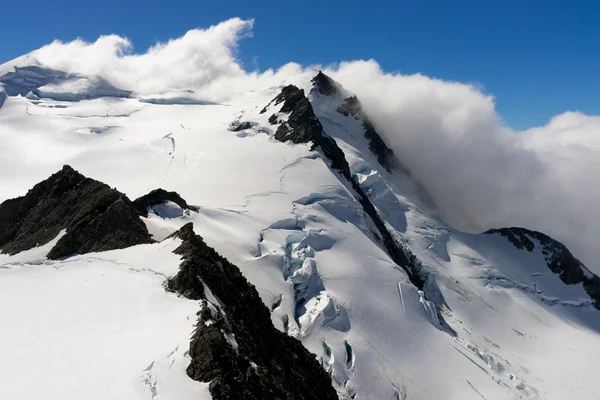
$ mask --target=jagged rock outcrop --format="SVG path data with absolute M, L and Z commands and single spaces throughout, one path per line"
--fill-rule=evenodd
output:
M 148 214 L 148 208 L 169 201 L 173 202 L 183 209 L 196 209 L 195 207 L 188 205 L 186 201 L 176 192 L 172 191 L 167 191 L 160 188 L 152 191 L 145 195 L 140 197 L 133 201 L 133 205 L 139 214 L 146 217 Z
M 320 149 L 324 155 L 331 163 L 331 168 L 339 172 L 351 185 L 358 197 L 357 198 L 366 213 L 372 220 L 377 229 L 385 248 L 392 259 L 408 273 L 410 279 L 419 289 L 423 288 L 424 280 L 402 250 L 396 243 L 368 197 L 357 182 L 353 178 L 344 153 L 334 140 L 324 132 L 322 125 L 314 113 L 312 106 L 302 90 L 291 84 L 283 88 L 281 92 L 270 104 L 278 105 L 283 103 L 279 113 L 290 113 L 288 119 L 280 124 L 275 133 L 275 139 L 283 142 L 290 141 L 294 143 L 312 143 L 312 149 Z
M 75 254 L 124 248 L 134 245 L 153 242 L 134 206 L 126 196 L 105 184 L 86 177 L 68 166 L 64 166 L 61 170 L 33 187 L 25 196 L 5 201 L 0 206 L 0 251 L 13 254 L 50 242 L 65 228 L 66 232 L 48 254 L 48 258 L 55 259 Z
M 269 310 L 262 302 L 255 288 L 243 276 L 237 268 L 204 243 L 201 237 L 194 234 L 193 227 L 190 222 L 171 236 L 181 239 L 182 243 L 174 252 L 183 256 L 179 273 L 169 281 L 168 288 L 192 299 L 203 299 L 203 306 L 190 346 L 191 363 L 187 369 L 188 375 L 193 379 L 204 382 L 210 382 L 210 391 L 214 399 L 314 399 L 325 400 L 339 398 L 331 384 L 331 379 L 312 354 L 305 349 L 299 341 L 277 330 L 272 324 Z M 218 304 L 209 304 L 207 299 L 216 299 Z
M 362 105 L 355 95 L 344 99 L 343 103 L 338 107 L 337 111 L 346 116 L 351 116 L 361 120 L 364 131 L 364 135 L 369 144 L 369 149 L 377 158 L 380 164 L 389 171 L 400 166 L 393 152 L 385 143 L 373 126 L 363 109 Z M 342 86 L 320 71 L 311 81 L 313 85 L 311 92 L 315 91 L 323 95 L 328 96 L 334 95 L 340 92 Z
M 493 229 L 484 233 L 489 234 L 498 234 L 504 237 L 519 250 L 526 250 L 530 253 L 537 247 L 533 240 L 539 241 L 540 250 L 544 256 L 549 269 L 558 275 L 565 284 L 575 284 L 582 283 L 585 290 L 595 302 L 595 307 L 600 309 L 600 278 L 589 271 L 582 262 L 575 258 L 565 245 L 540 232 L 528 230 L 524 228 L 514 227 L 509 228 Z
M 344 153 L 330 136 L 326 135 L 320 122 L 315 115 L 311 105 L 303 90 L 298 89 L 296 86 L 288 85 L 282 89 L 282 91 L 273 101 L 274 105 L 283 104 L 280 110 L 281 113 L 291 113 L 286 121 L 282 122 L 277 129 L 274 138 L 282 142 L 291 141 L 296 144 L 303 143 L 312 143 L 312 149 L 319 147 L 325 155 L 332 163 L 333 168 L 343 173 L 345 177 L 350 177 L 350 170 L 345 158 Z

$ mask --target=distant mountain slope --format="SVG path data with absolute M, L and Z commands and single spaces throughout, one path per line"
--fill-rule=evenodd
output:
M 30 96 L 34 99 L 48 98 L 60 101 L 78 101 L 84 99 L 91 99 L 103 97 L 129 97 L 132 92 L 118 89 L 102 78 L 97 76 L 90 77 L 81 75 L 67 73 L 38 66 L 25 66 L 23 67 L 16 67 L 12 70 L 3 74 L 0 71 L 0 83 L 4 83 L 7 94 L 11 96 Z

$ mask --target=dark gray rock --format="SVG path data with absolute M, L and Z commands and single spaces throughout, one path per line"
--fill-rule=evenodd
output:
M 134 245 L 152 242 L 144 223 L 140 220 L 137 211 L 125 195 L 103 183 L 87 178 L 68 166 L 64 166 L 62 170 L 34 186 L 25 196 L 3 202 L 0 206 L 0 251 L 13 254 L 47 243 L 54 238 L 65 228 L 66 233 L 49 252 L 48 258 L 55 259 L 75 254 L 124 248 Z
M 299 341 L 277 330 L 272 324 L 269 311 L 260 298 L 255 288 L 244 278 L 239 269 L 204 243 L 200 236 L 195 235 L 190 222 L 172 235 L 182 240 L 181 245 L 174 251 L 183 257 L 179 273 L 168 282 L 168 288 L 192 299 L 204 299 L 205 306 L 200 313 L 199 320 L 190 345 L 191 362 L 186 372 L 193 379 L 204 382 L 210 382 L 209 388 L 213 399 L 339 399 L 331 384 L 331 380 L 314 355 L 307 351 Z M 205 285 L 219 301 L 217 316 L 213 315 L 206 305 Z M 235 350 L 226 338 L 225 334 L 233 334 L 238 345 Z
M 565 245 L 542 233 L 517 227 L 494 229 L 485 232 L 485 234 L 498 234 L 505 238 L 518 249 L 532 252 L 536 247 L 533 239 L 537 240 L 548 267 L 551 271 L 557 274 L 564 283 L 569 285 L 581 283 L 588 294 L 595 302 L 595 307 L 600 309 L 600 278 L 589 271 L 582 262 L 577 259 L 568 249 Z
M 313 86 L 310 92 L 316 91 L 321 94 L 326 96 L 330 96 L 339 93 L 340 85 L 328 76 L 320 71 L 319 71 L 317 75 L 311 79 Z
M 191 209 L 197 211 L 197 208 L 189 205 L 187 203 L 177 192 L 169 191 L 159 188 L 152 191 L 145 195 L 140 197 L 133 201 L 133 204 L 137 212 L 141 215 L 147 217 L 148 213 L 148 208 L 157 205 L 170 201 L 178 205 L 183 209 Z

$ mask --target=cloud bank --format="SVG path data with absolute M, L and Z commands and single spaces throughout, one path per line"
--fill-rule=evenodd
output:
M 562 241 L 593 270 L 600 274 L 600 265 L 595 256 L 600 230 L 600 213 L 596 208 L 600 201 L 600 117 L 569 112 L 556 116 L 545 126 L 518 132 L 504 126 L 495 109 L 494 98 L 477 86 L 434 79 L 421 75 L 407 75 L 383 72 L 375 60 L 343 62 L 328 68 L 326 72 L 359 97 L 376 127 L 403 162 L 430 193 L 444 219 L 453 227 L 470 232 L 480 232 L 494 227 L 522 226 L 544 232 Z M 262 90 L 282 83 L 286 78 L 305 71 L 306 67 L 291 63 L 276 70 L 246 71 L 235 56 L 239 41 L 252 35 L 253 21 L 234 18 L 207 29 L 192 29 L 182 37 L 158 44 L 141 54 L 132 54 L 132 44 L 126 39 L 115 35 L 103 36 L 93 43 L 77 40 L 68 43 L 54 42 L 30 54 L 42 65 L 69 72 L 103 76 L 115 86 L 145 95 L 191 89 L 212 101 L 223 101 L 236 93 L 252 90 Z

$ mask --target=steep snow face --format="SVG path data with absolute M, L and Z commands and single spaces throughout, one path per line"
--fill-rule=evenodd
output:
M 467 235 L 453 230 L 428 214 L 426 194 L 401 169 L 402 159 L 387 167 L 378 153 L 359 109 L 343 107 L 353 95 L 337 85 L 326 91 L 312 90 L 314 72 L 286 80 L 304 90 L 324 130 L 343 151 L 353 178 L 377 209 L 387 228 L 422 272 L 425 282 L 421 291 L 411 284 L 405 271 L 389 258 L 373 220 L 365 213 L 350 182 L 330 167 L 330 161 L 309 144 L 281 143 L 273 139 L 278 127 L 289 118 L 289 111 L 271 102 L 283 87 L 241 95 L 229 104 L 168 104 L 164 102 L 144 102 L 130 98 L 103 98 L 76 102 L 9 97 L 0 111 L 1 168 L 16 172 L 0 176 L 0 200 L 24 194 L 28 188 L 68 163 L 83 173 L 120 189 L 132 199 L 158 187 L 176 191 L 199 210 L 188 214 L 169 202 L 152 208 L 145 222 L 155 239 L 162 239 L 189 221 L 206 242 L 240 268 L 271 310 L 274 326 L 301 340 L 330 374 L 341 398 L 480 399 L 541 398 L 545 399 L 588 398 L 595 390 L 591 371 L 599 352 L 600 315 L 580 285 L 567 286 L 547 268 L 541 251 L 521 252 L 500 235 Z M 112 261 L 132 265 L 140 257 L 153 265 L 158 245 L 144 245 L 124 250 L 78 257 L 74 260 L 101 268 L 116 267 L 103 261 L 109 253 Z M 184 355 L 179 349 L 170 356 L 134 353 L 131 371 L 140 371 L 136 359 L 144 360 L 141 370 L 157 359 L 142 381 L 155 382 L 160 397 L 160 373 L 171 374 L 192 385 L 166 365 L 181 365 Z M 184 338 L 179 330 L 163 342 L 168 354 Z M 159 315 L 170 295 L 143 288 L 146 296 L 157 296 Z M 74 267 L 52 270 L 69 280 L 79 277 Z M 21 363 L 19 353 L 8 353 L 5 364 Z M 19 271 L 39 270 L 53 274 L 40 266 L 24 266 Z M 102 282 L 96 275 L 87 278 L 99 286 Z M 36 314 L 44 312 L 44 302 L 38 302 Z M 97 360 L 106 367 L 115 360 Z M 46 295 L 61 298 L 56 291 Z M 39 299 L 35 289 L 30 298 Z M 154 351 L 162 346 L 147 345 Z

